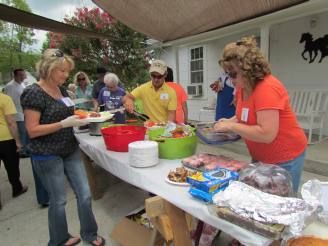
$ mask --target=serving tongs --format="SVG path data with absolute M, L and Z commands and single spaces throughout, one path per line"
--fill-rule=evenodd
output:
M 142 121 L 146 121 L 150 119 L 148 115 L 140 113 L 135 110 L 133 110 L 133 114 L 139 119 Z
M 142 121 L 146 121 L 150 119 L 148 115 L 140 113 L 135 110 L 133 110 L 132 114 L 133 114 L 139 119 Z M 118 112 L 122 112 L 126 110 L 124 107 L 120 107 L 120 108 L 107 111 L 107 112 L 114 113 Z

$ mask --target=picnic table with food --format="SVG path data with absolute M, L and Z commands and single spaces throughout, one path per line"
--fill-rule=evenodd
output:
M 155 194 L 182 210 L 203 222 L 227 233 L 245 245 L 268 245 L 276 240 L 282 240 L 289 245 L 298 245 L 296 239 L 301 242 L 310 239 L 304 235 L 304 229 L 314 221 L 320 223 L 321 228 L 328 228 L 328 184 L 317 180 L 312 180 L 302 186 L 301 194 L 297 197 L 293 191 L 291 178 L 286 170 L 276 165 L 261 163 L 250 163 L 221 154 L 218 149 L 217 155 L 206 153 L 195 153 L 198 139 L 202 140 L 205 144 L 222 144 L 238 140 L 240 136 L 232 136 L 228 134 L 216 135 L 210 126 L 201 126 L 177 125 L 173 123 L 162 124 L 146 121 L 143 126 L 121 125 L 116 125 L 106 122 L 110 117 L 103 122 L 103 128 L 99 131 L 103 137 L 95 136 L 88 133 L 75 133 L 82 151 L 98 165 L 123 180 L 140 188 Z M 88 117 L 104 117 L 109 114 L 104 113 L 98 116 L 93 115 Z M 327 244 L 327 238 L 322 238 L 323 242 Z M 317 240 L 317 236 L 312 239 Z

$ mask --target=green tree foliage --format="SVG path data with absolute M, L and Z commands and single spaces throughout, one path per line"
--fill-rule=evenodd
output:
M 132 88 L 138 83 L 143 83 L 149 78 L 147 74 L 147 66 L 149 58 L 147 51 L 147 37 L 129 28 L 120 22 L 116 20 L 107 13 L 102 11 L 97 8 L 92 9 L 84 8 L 77 8 L 73 16 L 64 18 L 64 22 L 79 27 L 108 35 L 108 39 L 95 39 L 73 36 L 66 36 L 56 33 L 49 33 L 50 42 L 48 47 L 56 47 L 73 56 L 76 63 L 76 70 L 82 70 L 86 72 L 94 78 L 96 67 L 101 66 L 105 67 L 111 72 L 116 73 L 127 88 Z
M 5 78 L 8 77 L 13 68 L 19 67 L 27 69 L 31 71 L 34 70 L 34 65 L 39 58 L 41 56 L 30 51 L 26 51 L 26 48 L 33 44 L 37 40 L 33 39 L 34 35 L 33 29 L 6 22 L 0 21 L 0 70 L 4 75 Z M 31 10 L 27 3 L 23 0 L 8 0 L 3 3 L 28 12 L 31 12 Z

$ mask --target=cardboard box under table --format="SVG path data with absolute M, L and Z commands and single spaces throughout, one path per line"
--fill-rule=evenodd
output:
M 176 245 L 191 245 L 191 240 L 189 237 L 189 232 L 191 229 L 191 216 L 159 197 L 157 196 L 146 199 L 145 204 L 146 213 L 155 229 L 150 229 L 127 218 L 123 218 L 112 231 L 110 237 L 124 246 L 136 246 L 159 245 L 169 245 L 173 242 Z M 173 227 L 178 229 L 173 230 Z

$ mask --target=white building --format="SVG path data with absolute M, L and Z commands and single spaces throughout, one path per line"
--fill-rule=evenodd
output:
M 328 1 L 310 1 L 305 4 L 301 4 L 290 8 L 257 18 L 218 29 L 208 32 L 160 44 L 163 50 L 159 58 L 165 60 L 174 71 L 174 77 L 187 91 L 188 86 L 199 85 L 203 92 L 195 96 L 191 96 L 188 101 L 189 113 L 189 118 L 193 120 L 199 120 L 200 112 L 203 107 L 211 106 L 215 100 L 216 96 L 211 90 L 209 84 L 216 80 L 220 71 L 218 61 L 222 54 L 224 46 L 228 43 L 239 39 L 244 36 L 253 35 L 259 38 L 262 51 L 268 55 L 273 75 L 279 78 L 285 85 L 287 89 L 296 88 L 320 89 L 328 90 L 328 37 L 325 41 L 325 56 L 320 64 L 319 62 L 321 55 L 320 50 L 315 60 L 311 63 L 303 59 L 301 55 L 305 47 L 305 43 L 299 43 L 303 33 L 308 33 L 312 34 L 314 40 L 321 37 L 328 35 Z M 214 119 L 214 114 L 208 111 L 208 115 L 202 114 L 202 120 Z M 324 125 L 324 134 L 328 136 L 328 117 L 326 117 Z M 197 88 L 193 88 L 193 93 L 198 93 Z M 190 65 L 196 63 L 196 69 Z M 305 53 L 305 57 L 309 57 L 309 53 Z

